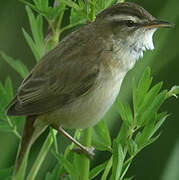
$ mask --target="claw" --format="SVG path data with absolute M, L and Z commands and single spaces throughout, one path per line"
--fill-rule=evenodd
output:
M 77 153 L 80 154 L 85 154 L 88 158 L 92 160 L 94 157 L 95 153 L 94 152 L 95 148 L 93 147 L 84 147 L 83 149 L 79 148 L 73 148 L 72 151 Z

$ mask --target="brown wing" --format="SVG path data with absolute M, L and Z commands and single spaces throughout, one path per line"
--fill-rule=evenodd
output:
M 97 56 L 91 56 L 89 52 L 81 47 L 82 49 L 74 47 L 68 50 L 63 53 L 56 53 L 61 50 L 58 48 L 46 55 L 40 62 L 32 71 L 29 75 L 22 83 L 18 91 L 16 96 L 10 104 L 10 107 L 7 112 L 8 115 L 32 115 L 44 113 L 55 109 L 60 108 L 64 105 L 75 101 L 77 97 L 84 95 L 89 92 L 89 91 L 94 85 L 99 72 L 99 68 L 98 61 L 93 57 L 98 58 Z

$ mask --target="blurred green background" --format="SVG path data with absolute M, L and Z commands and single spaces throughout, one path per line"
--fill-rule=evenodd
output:
M 123 83 L 120 94 L 121 99 L 128 101 L 131 99 L 131 86 L 133 77 L 139 77 L 147 65 L 152 66 L 152 74 L 154 77 L 154 83 L 161 81 L 164 81 L 164 88 L 170 89 L 175 84 L 179 85 L 179 0 L 136 0 L 130 2 L 135 2 L 141 5 L 157 18 L 171 22 L 175 24 L 175 28 L 171 29 L 162 29 L 158 30 L 154 37 L 155 51 L 145 53 L 144 58 L 138 62 L 134 69 L 129 72 Z M 135 159 L 129 171 L 129 175 L 135 175 L 134 179 L 141 180 L 179 180 L 179 170 L 178 172 L 179 164 L 179 99 L 172 98 L 162 107 L 162 111 L 168 111 L 170 115 L 162 128 L 162 133 L 160 138 L 153 144 L 144 149 Z M 9 55 L 16 59 L 21 59 L 30 71 L 35 64 L 35 60 L 22 34 L 22 27 L 29 31 L 28 21 L 24 6 L 23 4 L 16 0 L 0 0 L 0 49 Z M 15 159 L 18 143 L 18 139 L 13 134 L 5 132 L 0 132 L 0 169 L 12 166 Z M 6 77 L 11 76 L 14 86 L 14 93 L 22 80 L 18 74 L 0 57 L 0 80 L 3 82 Z M 105 117 L 105 118 L 108 123 L 111 130 L 111 134 L 113 137 L 120 127 L 120 120 L 114 105 Z M 38 176 L 38 179 L 43 179 L 46 170 L 52 168 L 54 164 L 51 154 L 49 153 Z M 32 150 L 31 159 L 33 160 L 41 145 L 45 137 L 45 133 L 36 143 Z M 64 137 L 58 136 L 60 144 L 67 143 Z M 106 154 L 97 154 L 96 160 L 92 163 L 98 163 L 98 160 Z

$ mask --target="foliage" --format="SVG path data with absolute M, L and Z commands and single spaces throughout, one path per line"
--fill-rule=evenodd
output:
M 113 180 L 128 180 L 133 178 L 125 178 L 128 170 L 135 156 L 144 148 L 158 139 L 160 135 L 159 129 L 169 115 L 165 112 L 159 112 L 161 105 L 169 98 L 179 93 L 179 86 L 172 87 L 171 90 L 162 90 L 162 84 L 161 82 L 151 87 L 152 79 L 149 68 L 146 68 L 138 84 L 134 79 L 133 88 L 133 102 L 132 106 L 128 103 L 118 99 L 116 104 L 122 121 L 122 124 L 119 132 L 116 137 L 112 140 L 106 124 L 102 119 L 93 129 L 93 135 L 91 138 L 91 129 L 84 132 L 78 130 L 76 131 L 74 137 L 78 140 L 84 139 L 84 144 L 93 146 L 99 151 L 108 151 L 110 155 L 109 159 L 102 163 L 91 169 L 89 168 L 90 160 L 83 155 L 80 155 L 71 151 L 74 147 L 74 143 L 68 146 L 63 154 L 59 153 L 57 148 L 56 133 L 52 130 L 45 142 L 34 164 L 27 177 L 27 179 L 34 179 L 52 143 L 53 143 L 55 148 L 51 151 L 56 161 L 56 165 L 52 171 L 46 174 L 45 180 L 54 180 L 59 178 L 76 180 L 81 179 L 85 180 L 81 175 L 87 173 L 87 179 L 93 179 L 100 176 L 102 180 L 108 179 Z M 28 15 L 32 36 L 23 29 L 22 30 L 25 38 L 37 62 L 46 53 L 51 49 L 55 47 L 62 32 L 86 21 L 87 20 L 91 22 L 95 20 L 95 15 L 102 10 L 116 2 L 115 0 L 89 0 L 88 2 L 80 0 L 76 1 L 68 0 L 57 0 L 58 4 L 53 7 L 51 7 L 48 1 L 40 0 L 33 0 L 33 4 L 28 2 L 29 1 L 19 0 L 26 4 L 26 11 Z M 17 130 L 18 128 L 19 118 L 10 118 L 5 115 L 4 109 L 7 104 L 13 97 L 13 89 L 11 79 L 7 78 L 4 83 L 0 83 L 0 93 L 1 97 L 0 110 L 0 130 L 14 133 L 19 139 L 20 136 Z M 3 52 L 0 52 L 0 54 L 7 63 L 23 78 L 27 75 L 28 71 L 27 67 L 20 60 L 16 60 L 10 57 Z M 66 8 L 70 8 L 71 12 L 69 25 L 62 27 L 62 21 Z M 10 177 L 12 173 L 12 168 L 0 170 L 0 177 L 4 179 Z M 50 28 L 49 34 L 44 39 L 43 22 L 45 18 Z M 33 12 L 36 11 L 37 15 Z
M 19 139 L 20 137 L 20 136 L 17 130 L 17 127 L 19 123 L 19 120 L 23 118 L 21 118 L 17 117 L 12 119 L 12 118 L 6 116 L 4 110 L 4 109 L 9 102 L 13 97 L 13 90 L 12 83 L 10 78 L 7 78 L 5 81 L 4 86 L 1 82 L 0 85 L 0 93 L 1 97 L 0 110 L 0 129 L 1 131 L 10 132 L 14 133 Z

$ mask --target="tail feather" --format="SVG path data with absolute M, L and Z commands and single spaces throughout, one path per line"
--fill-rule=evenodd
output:
M 23 162 L 24 158 L 26 155 L 30 150 L 31 146 L 36 139 L 46 128 L 47 127 L 43 124 L 38 122 L 38 120 L 36 116 L 27 116 L 25 122 L 24 128 L 20 145 L 18 151 L 16 160 L 14 170 L 13 176 L 17 176 L 16 175 Z
M 32 116 L 28 116 L 25 121 L 24 129 L 23 131 L 22 138 L 19 148 L 15 164 L 15 170 L 14 168 L 15 175 L 18 170 L 20 166 L 21 165 L 25 155 L 28 150 L 29 149 L 30 149 L 31 144 L 30 142 L 34 131 L 34 127 L 33 125 L 36 119 L 36 117 Z
M 15 107 L 16 102 L 17 104 L 17 96 L 16 96 L 6 105 L 5 109 L 4 109 L 7 115 L 10 116 L 14 115 Z

